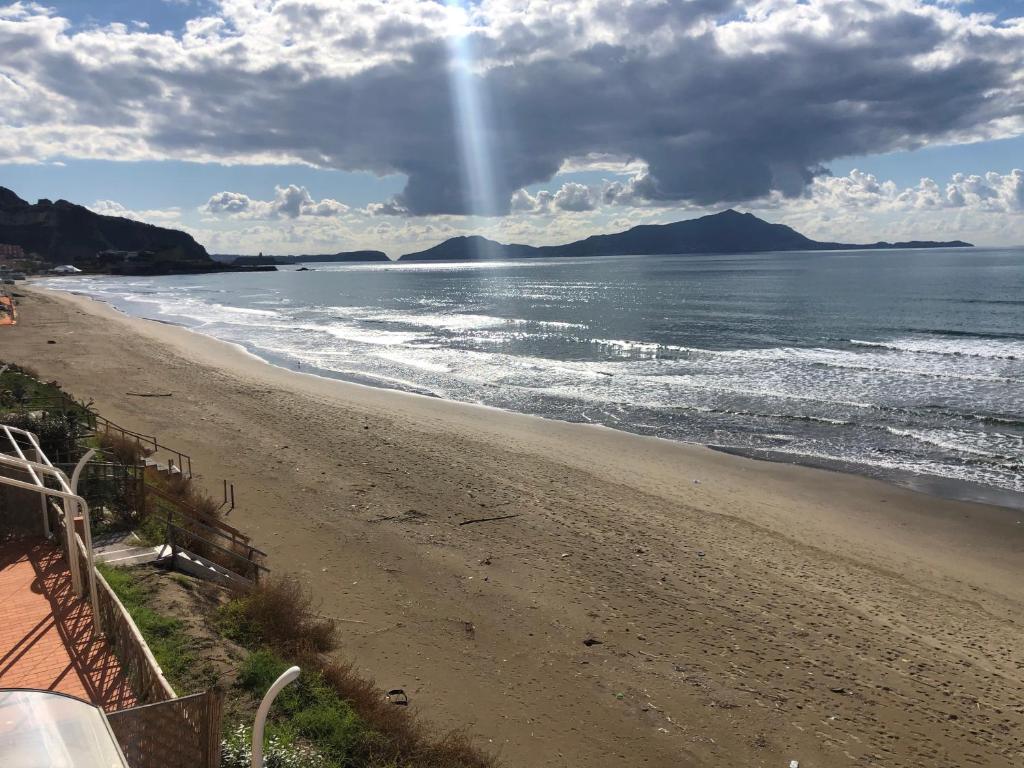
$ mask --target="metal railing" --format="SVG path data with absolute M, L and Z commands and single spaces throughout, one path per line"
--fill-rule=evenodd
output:
M 175 508 L 181 515 L 194 521 L 217 529 L 224 535 L 235 542 L 246 543 L 250 542 L 250 537 L 232 526 L 206 514 L 153 484 L 145 485 L 145 492 L 157 496 Z
M 115 434 L 126 440 L 134 441 L 141 451 L 144 449 L 148 457 L 155 453 L 163 453 L 168 456 L 168 466 L 172 471 L 176 469 L 182 478 L 193 479 L 193 470 L 190 456 L 178 450 L 170 448 L 159 443 L 155 437 L 129 430 L 89 410 L 90 427 L 99 435 L 101 429 L 104 434 Z M 234 484 L 225 479 L 223 483 L 223 498 L 220 508 L 228 507 L 228 511 L 235 510 L 235 491 Z M 172 457 L 176 457 L 177 463 Z
M 96 597 L 99 613 L 93 620 L 103 625 L 103 634 L 114 652 L 137 700 L 144 703 L 158 702 L 176 698 L 176 694 L 163 672 L 134 621 L 98 569 L 95 573 Z M 89 567 L 83 552 L 84 547 L 76 531 L 73 536 L 77 541 L 78 568 L 83 569 Z
M 103 434 L 115 434 L 126 440 L 134 441 L 139 448 L 154 453 L 163 453 L 177 458 L 177 464 L 173 464 L 173 459 L 168 459 L 170 466 L 175 466 L 185 479 L 191 479 L 193 475 L 190 455 L 160 444 L 155 437 L 136 432 L 125 428 L 89 410 L 88 418 L 90 427 L 98 434 L 101 430 Z
M 5 438 L 14 455 L 0 452 L 0 466 L 16 469 L 26 474 L 31 482 L 0 475 L 0 480 L 3 484 L 39 493 L 44 534 L 48 539 L 51 535 L 48 502 L 49 497 L 63 499 L 62 512 L 67 532 L 66 541 L 73 586 L 76 593 L 81 595 L 84 588 L 77 558 L 74 554 L 78 537 L 70 534 L 74 526 L 73 519 L 76 511 L 83 517 L 84 551 L 88 566 L 87 575 L 96 632 L 102 632 L 102 620 L 98 609 L 89 504 L 74 491 L 75 480 L 71 480 L 60 470 L 55 468 L 42 450 L 35 434 L 22 429 L 0 424 L 0 432 Z M 27 442 L 35 456 L 34 461 L 27 458 L 19 442 Z M 48 487 L 44 481 L 48 478 L 56 483 L 58 488 Z
M 122 464 L 116 461 L 104 461 L 102 455 L 98 453 L 99 461 L 94 460 L 85 465 L 81 473 L 77 490 L 82 496 L 88 500 L 93 508 L 102 507 L 112 510 L 124 520 L 136 521 L 144 510 L 147 490 L 145 476 L 145 467 L 141 465 Z M 76 464 L 66 463 L 57 463 L 54 465 L 69 475 L 74 471 Z
M 173 513 L 168 512 L 166 521 L 167 541 L 172 559 L 178 547 L 206 558 L 230 571 L 234 574 L 255 583 L 259 582 L 261 573 L 271 570 L 259 562 L 266 557 L 266 553 L 248 543 L 236 541 L 225 535 L 222 531 L 194 520 L 190 521 L 188 527 L 179 524 L 174 521 Z M 221 537 L 221 544 L 214 541 L 214 537 Z M 194 528 L 199 528 L 205 535 L 198 533 Z

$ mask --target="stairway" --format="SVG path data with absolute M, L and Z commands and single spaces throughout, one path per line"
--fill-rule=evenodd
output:
M 173 551 L 173 560 L 171 564 L 174 569 L 201 579 L 248 590 L 254 586 L 254 582 L 217 563 L 180 547 L 176 547 Z M 166 544 L 157 548 L 157 558 L 166 562 L 172 555 L 172 548 Z
M 147 457 L 143 460 L 146 468 L 153 468 L 158 472 L 170 475 L 181 475 L 181 468 L 173 464 L 163 464 L 153 459 Z

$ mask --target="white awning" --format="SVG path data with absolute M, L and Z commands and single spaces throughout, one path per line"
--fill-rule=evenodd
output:
M 102 710 L 84 701 L 56 692 L 21 689 L 0 690 L 0 752 L 4 768 L 114 768 L 129 768 Z

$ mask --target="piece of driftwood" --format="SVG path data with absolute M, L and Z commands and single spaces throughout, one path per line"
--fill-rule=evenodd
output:
M 488 522 L 493 521 L 497 521 L 522 516 L 518 513 L 514 514 L 499 516 L 467 520 L 459 523 L 460 526 L 476 523 Z
M 149 397 L 172 397 L 174 393 L 152 393 L 130 392 L 124 393 L 128 396 Z

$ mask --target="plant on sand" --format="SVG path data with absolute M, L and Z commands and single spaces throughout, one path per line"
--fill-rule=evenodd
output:
M 221 611 L 222 626 L 228 637 L 250 648 L 265 645 L 281 653 L 291 656 L 324 653 L 334 650 L 337 644 L 335 624 L 332 620 L 319 616 L 314 609 L 312 598 L 295 577 L 286 576 L 266 580 L 259 587 L 227 604 Z
M 271 733 L 264 747 L 264 757 L 266 768 L 328 768 L 325 759 L 311 747 L 293 742 L 285 735 L 278 733 Z M 251 729 L 239 724 L 226 735 L 221 744 L 221 768 L 251 768 Z
M 101 449 L 121 464 L 134 466 L 141 464 L 143 459 L 150 454 L 138 441 L 127 436 L 109 432 L 98 436 Z

